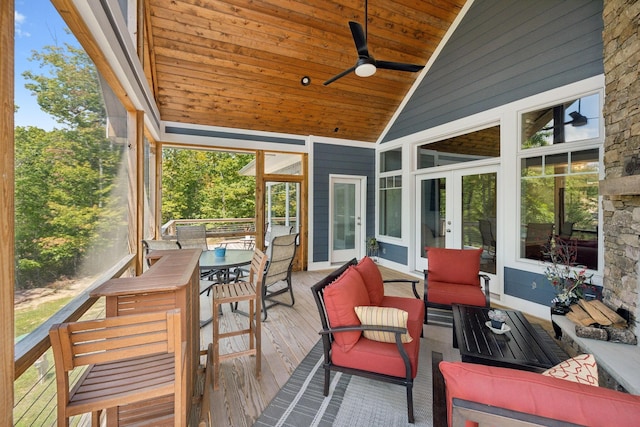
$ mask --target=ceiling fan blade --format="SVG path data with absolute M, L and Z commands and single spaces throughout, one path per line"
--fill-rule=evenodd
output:
M 376 67 L 382 69 L 396 70 L 400 71 L 415 72 L 422 70 L 424 66 L 414 64 L 400 63 L 396 62 L 380 61 L 376 60 Z
M 352 72 L 356 69 L 356 68 L 355 64 L 354 66 L 336 75 L 323 83 L 325 86 L 343 77 Z
M 359 56 L 369 57 L 369 54 L 367 44 L 366 36 L 361 25 L 357 22 L 349 21 L 349 25 L 351 30 L 353 39 Z

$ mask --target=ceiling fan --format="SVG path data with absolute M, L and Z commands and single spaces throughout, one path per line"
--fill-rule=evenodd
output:
M 349 25 L 358 55 L 358 59 L 355 65 L 331 78 L 322 84 L 326 86 L 352 72 L 361 77 L 368 77 L 373 75 L 378 68 L 383 69 L 411 72 L 416 72 L 422 70 L 424 66 L 412 64 L 375 60 L 373 56 L 369 54 L 367 40 L 368 2 L 365 0 L 365 30 L 359 22 L 349 21 Z

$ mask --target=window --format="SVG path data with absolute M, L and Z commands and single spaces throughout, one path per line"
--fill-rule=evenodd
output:
M 379 233 L 382 235 L 401 238 L 401 207 L 402 177 L 399 175 L 380 178 L 380 191 L 379 196 L 380 200 Z
M 549 245 L 553 236 L 571 243 L 575 250 L 575 258 L 571 264 L 584 266 L 594 270 L 598 268 L 598 191 L 599 169 L 599 148 L 521 158 L 521 221 L 522 227 L 521 256 L 528 259 L 545 260 L 545 246 Z
M 379 205 L 379 234 L 391 237 L 401 238 L 402 200 L 402 176 L 397 174 L 402 168 L 402 147 L 380 153 Z
M 129 169 L 133 153 L 129 148 L 128 136 L 132 134 L 127 111 L 75 38 L 64 27 L 64 23 L 49 0 L 36 2 L 16 2 L 16 17 L 27 21 L 33 37 L 16 37 L 16 52 L 31 52 L 29 62 L 25 55 L 16 55 L 15 72 L 15 99 L 17 110 L 15 117 L 15 271 L 14 332 L 16 353 L 33 364 L 23 372 L 16 372 L 13 418 L 17 425 L 49 425 L 55 410 L 55 379 L 51 349 L 41 355 L 39 343 L 48 328 L 40 327 L 71 315 L 68 302 L 77 297 L 76 302 L 86 301 L 85 289 L 110 274 L 109 270 L 130 254 L 129 231 L 136 218 L 131 217 L 131 184 L 136 179 Z M 99 301 L 81 319 L 104 317 L 104 304 Z
M 417 168 L 421 169 L 454 164 L 490 158 L 500 157 L 500 126 L 494 126 L 488 128 L 426 144 L 417 147 Z
M 402 151 L 401 147 L 396 149 L 387 151 L 380 154 L 380 172 L 383 173 L 385 172 L 401 170 L 402 166 Z
M 29 45 L 34 51 L 31 62 L 16 64 L 16 71 L 24 77 L 24 82 L 15 84 L 17 105 L 25 111 L 16 115 L 15 132 L 15 215 L 16 295 L 53 295 L 37 304 L 25 297 L 15 307 L 15 333 L 17 338 L 30 333 L 108 269 L 129 253 L 127 238 L 131 222 L 127 201 L 130 178 L 128 166 L 129 154 L 127 112 L 95 67 L 88 55 L 72 36 L 68 35 L 57 45 Z M 52 13 L 42 14 L 50 18 L 54 28 L 62 28 L 62 21 L 49 4 Z M 43 35 L 59 34 L 42 28 Z M 70 289 L 65 293 L 53 291 L 61 288 Z
M 521 148 L 526 149 L 551 145 L 568 142 L 583 141 L 600 137 L 600 95 L 596 93 L 560 104 L 523 114 L 522 119 L 522 137 Z

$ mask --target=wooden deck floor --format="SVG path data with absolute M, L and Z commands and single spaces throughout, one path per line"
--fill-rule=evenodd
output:
M 260 380 L 255 377 L 255 357 L 242 357 L 226 361 L 222 363 L 219 389 L 213 392 L 210 400 L 212 409 L 212 422 L 214 426 L 232 426 L 237 427 L 252 426 L 256 419 L 288 379 L 293 371 L 319 339 L 320 323 L 317 310 L 310 287 L 324 277 L 331 270 L 321 271 L 292 273 L 295 298 L 295 307 L 276 306 L 268 311 L 268 320 L 263 323 L 262 344 L 262 374 Z M 247 317 L 231 312 L 229 306 L 225 306 L 219 321 L 222 329 L 246 327 Z M 248 340 L 243 336 L 223 340 L 220 345 L 221 353 L 225 353 L 232 349 L 246 348 Z M 212 339 L 212 327 L 210 323 L 201 329 L 201 348 L 205 351 Z M 211 308 L 211 299 L 203 295 L 201 299 L 201 319 L 210 318 Z M 410 285 L 387 290 L 387 294 L 393 294 L 411 296 Z M 381 268 L 384 278 L 405 277 L 389 269 Z

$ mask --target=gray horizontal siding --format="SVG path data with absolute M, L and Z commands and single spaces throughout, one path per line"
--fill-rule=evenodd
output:
M 313 209 L 314 213 L 313 224 L 310 230 L 313 234 L 313 253 L 312 258 L 314 262 L 325 262 L 329 260 L 329 175 L 334 174 L 339 174 L 361 176 L 367 176 L 367 236 L 374 236 L 375 190 L 374 180 L 375 170 L 375 151 L 372 145 L 372 149 L 328 144 L 315 143 L 313 147 Z
M 187 127 L 167 126 L 164 131 L 169 134 L 196 136 L 215 138 L 261 142 L 297 145 L 305 145 L 306 141 L 304 137 L 297 138 L 275 137 L 271 137 L 263 135 L 246 134 L 222 131 Z
M 511 268 L 504 267 L 504 294 L 508 295 L 537 303 L 543 305 L 550 305 L 552 300 L 555 296 L 554 289 L 544 275 L 540 274 Z
M 385 242 L 380 242 L 380 246 L 379 257 L 403 265 L 408 265 L 408 248 L 405 246 L 401 246 Z
M 563 0 L 530 1 L 476 0 L 411 98 L 385 137 L 383 143 L 539 93 L 603 73 L 602 12 L 602 1 Z

